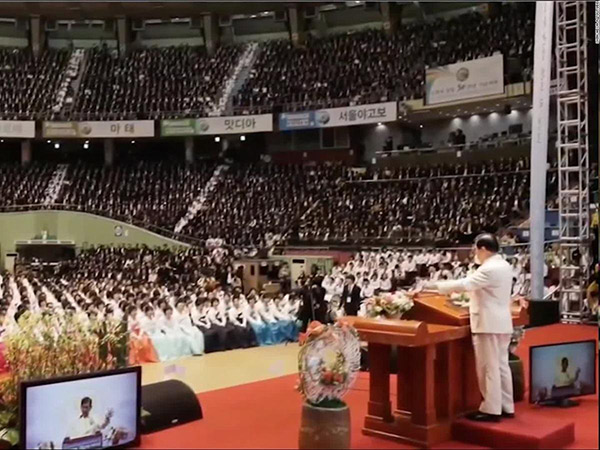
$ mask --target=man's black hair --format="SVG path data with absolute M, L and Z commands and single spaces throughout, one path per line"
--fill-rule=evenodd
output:
M 81 401 L 81 406 L 82 406 L 87 403 L 89 403 L 90 407 L 92 407 L 92 399 L 89 397 L 83 397 Z
M 479 249 L 483 248 L 493 253 L 497 253 L 500 248 L 499 243 L 497 239 L 494 234 L 488 233 L 483 233 L 478 236 L 475 240 L 475 246 Z

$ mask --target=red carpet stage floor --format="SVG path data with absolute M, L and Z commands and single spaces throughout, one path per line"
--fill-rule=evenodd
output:
M 199 394 L 205 419 L 142 437 L 142 448 L 297 448 L 301 409 L 301 398 L 294 388 L 297 377 L 293 375 Z M 530 405 L 525 401 L 517 404 L 517 417 L 513 423 L 505 426 L 515 429 L 531 427 L 533 423 L 525 423 L 528 417 L 535 422 L 536 434 L 540 434 L 543 425 L 566 419 L 575 422 L 575 441 L 566 448 L 598 448 L 598 395 L 581 398 L 581 406 L 569 409 L 540 408 Z M 368 395 L 368 374 L 363 373 L 346 399 L 351 409 L 352 425 L 352 448 L 414 448 L 406 445 L 363 435 L 361 431 L 366 412 Z M 594 327 L 569 325 L 555 325 L 526 331 L 525 338 L 519 347 L 519 354 L 524 360 L 527 375 L 529 346 L 533 345 L 598 338 L 598 329 Z M 462 442 L 450 441 L 434 448 L 484 448 Z

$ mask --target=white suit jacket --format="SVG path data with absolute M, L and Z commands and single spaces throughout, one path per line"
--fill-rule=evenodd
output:
M 440 281 L 436 283 L 440 292 L 446 294 L 453 292 L 463 292 L 468 291 L 470 295 L 470 321 L 472 333 L 482 333 L 509 334 L 513 332 L 511 309 L 512 267 L 499 255 L 494 255 L 486 260 L 475 272 L 465 278 L 452 281 Z

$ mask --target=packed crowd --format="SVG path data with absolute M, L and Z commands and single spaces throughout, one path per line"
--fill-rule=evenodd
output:
M 63 72 L 68 63 L 70 52 L 66 50 L 48 50 L 42 53 L 39 59 L 35 57 L 30 49 L 0 48 L 0 120 L 11 120 L 44 119 L 51 113 L 56 93 L 62 80 Z
M 26 167 L 16 164 L 0 164 L 0 211 L 20 205 L 29 205 L 40 204 L 44 202 L 46 195 L 46 191 L 49 182 L 56 168 L 54 164 L 47 164 L 35 163 Z
M 301 110 L 375 102 L 424 98 L 425 70 L 429 67 L 489 56 L 495 53 L 504 54 L 507 82 L 520 81 L 528 77 L 532 66 L 534 24 L 533 5 L 525 4 L 499 6 L 499 12 L 488 17 L 475 12 L 448 19 L 440 19 L 403 24 L 393 36 L 388 36 L 381 30 L 368 30 L 319 38 L 309 37 L 304 47 L 294 47 L 289 40 L 268 41 L 260 45 L 258 56 L 249 75 L 233 99 L 234 113 L 267 112 L 276 107 L 281 110 Z M 88 50 L 86 57 L 67 50 L 47 50 L 37 59 L 29 49 L 0 49 L 0 118 L 17 119 L 47 118 L 88 120 L 159 119 L 206 116 L 218 103 L 226 83 L 244 52 L 244 45 L 223 45 L 210 57 L 204 47 L 138 48 L 123 56 L 105 46 Z M 68 64 L 74 54 L 84 71 L 75 91 L 71 88 Z M 55 98 L 66 98 L 70 101 L 56 103 Z
M 187 212 L 188 207 L 211 177 L 216 164 L 208 163 L 187 165 L 165 162 L 141 162 L 115 166 L 111 168 L 87 164 L 78 164 L 71 166 L 67 174 L 66 183 L 55 202 L 74 206 L 78 209 L 121 219 L 130 222 L 146 224 L 172 231 L 178 219 Z
M 527 158 L 450 166 L 356 169 L 333 165 L 287 165 L 235 163 L 223 170 L 216 171 L 216 162 L 205 162 L 187 166 L 178 163 L 141 161 L 107 168 L 91 164 L 77 163 L 68 166 L 63 184 L 52 199 L 52 205 L 99 214 L 138 224 L 171 236 L 181 218 L 187 217 L 177 235 L 199 241 L 220 238 L 234 248 L 245 248 L 249 252 L 271 247 L 281 242 L 292 244 L 405 244 L 442 245 L 469 244 L 477 233 L 484 231 L 495 232 L 522 217 L 528 211 L 529 163 Z M 0 166 L 0 209 L 18 205 L 43 203 L 55 166 L 35 165 L 25 168 L 14 166 Z M 552 196 L 557 184 L 556 174 L 551 172 L 548 177 L 548 194 Z M 198 202 L 202 203 L 190 214 L 190 208 Z
M 505 66 L 517 66 L 516 73 L 507 74 L 507 82 L 522 81 L 533 64 L 534 10 L 531 4 L 505 5 L 497 16 L 488 18 L 478 13 L 469 13 L 447 20 L 419 21 L 401 26 L 395 36 L 389 37 L 381 30 L 370 30 L 316 39 L 309 36 L 305 46 L 298 48 L 286 40 L 269 42 L 264 45 L 249 77 L 234 100 L 234 105 L 245 111 L 276 106 L 288 110 L 305 110 L 348 105 L 349 101 L 358 104 L 423 98 L 425 91 L 425 71 L 428 67 L 491 56 L 498 52 L 505 56 Z
M 190 249 L 174 253 L 166 249 L 98 247 L 82 251 L 75 259 L 52 266 L 44 266 L 34 263 L 20 269 L 14 277 L 5 273 L 0 276 L 0 313 L 2 337 L 17 330 L 19 317 L 26 312 L 50 314 L 59 320 L 66 315 L 73 315 L 91 330 L 97 323 L 108 320 L 126 322 L 130 335 L 130 363 L 163 361 L 211 352 L 296 341 L 298 332 L 296 320 L 300 304 L 299 299 L 280 295 L 268 299 L 252 289 L 244 295 L 231 265 L 231 255 L 219 246 L 211 250 Z
M 105 48 L 92 49 L 89 55 L 86 70 L 73 111 L 78 118 L 83 120 L 104 119 L 165 119 L 176 117 L 199 117 L 206 116 L 216 103 L 223 84 L 235 65 L 242 52 L 242 46 L 220 46 L 213 56 L 207 55 L 204 48 L 180 46 L 159 49 L 151 48 L 135 50 L 125 56 L 120 56 L 112 50 Z
M 207 199 L 207 208 L 199 214 L 183 229 L 183 233 L 202 239 L 221 237 L 230 245 L 237 247 L 251 247 L 264 248 L 277 242 L 292 224 L 318 200 L 333 190 L 339 178 L 343 177 L 344 169 L 340 167 L 256 164 L 245 165 L 241 164 L 231 166 Z

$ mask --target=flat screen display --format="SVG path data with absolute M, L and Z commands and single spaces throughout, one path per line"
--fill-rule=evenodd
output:
M 131 446 L 139 443 L 141 372 L 139 366 L 126 369 L 69 377 L 22 383 L 21 388 L 21 447 L 32 449 L 73 449 L 110 448 Z
M 530 347 L 530 402 L 536 403 L 594 394 L 596 393 L 596 340 Z

